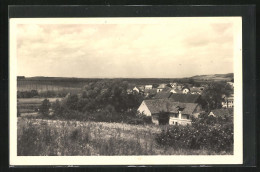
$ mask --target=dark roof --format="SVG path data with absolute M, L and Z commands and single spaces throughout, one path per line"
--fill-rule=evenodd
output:
M 169 92 L 173 89 L 169 87 L 167 85 L 166 87 L 161 90 L 165 92 Z
M 215 109 L 211 111 L 216 117 L 232 116 L 233 116 L 233 109 Z
M 157 99 L 169 98 L 172 93 L 170 92 L 160 91 L 162 92 L 158 92 L 155 96 L 154 98 Z
M 157 89 L 151 88 L 153 89 L 145 89 L 144 92 L 147 93 L 152 94 L 156 94 L 157 93 Z
M 179 109 L 179 108 L 183 108 L 182 113 L 185 114 L 192 114 L 195 110 L 198 105 L 197 103 L 186 103 L 174 102 L 173 100 L 169 99 L 152 99 L 148 100 L 144 100 L 144 102 L 152 114 L 163 112 L 165 112 L 178 113 Z
M 192 87 L 191 89 L 190 87 L 190 92 L 202 92 L 202 90 L 198 87 Z
M 171 96 L 169 98 L 176 102 L 191 103 L 197 103 L 200 97 L 200 95 L 192 94 L 181 94 L 175 93 L 177 94 L 171 94 Z

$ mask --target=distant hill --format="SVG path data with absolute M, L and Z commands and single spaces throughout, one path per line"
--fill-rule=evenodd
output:
M 230 81 L 234 78 L 234 74 L 233 73 L 230 73 L 226 74 L 220 74 L 204 75 L 197 75 L 189 78 L 196 80 L 194 81 Z

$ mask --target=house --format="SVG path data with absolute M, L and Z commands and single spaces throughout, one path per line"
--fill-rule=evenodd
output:
M 222 105 L 223 108 L 233 108 L 234 106 L 234 96 L 232 93 L 229 97 L 223 96 L 221 97 L 223 98 Z
M 145 90 L 145 86 L 138 86 L 139 91 L 144 91 Z
M 204 87 L 191 87 L 190 90 L 190 94 L 202 94 L 203 88 Z
M 127 90 L 128 95 L 129 94 L 138 93 L 140 92 L 139 88 L 138 88 L 135 86 L 129 86 Z
M 165 87 L 166 89 L 166 84 L 160 84 L 157 88 L 157 92 L 161 92 Z
M 189 93 L 190 91 L 191 90 L 187 87 L 183 87 L 182 89 L 182 93 L 185 94 Z
M 145 90 L 152 89 L 154 87 L 151 85 L 145 85 Z
M 145 89 L 143 94 L 144 94 L 145 97 L 147 97 L 150 96 L 148 97 L 155 96 L 157 92 L 157 89 Z
M 137 92 L 138 93 L 139 93 L 139 89 L 135 86 L 133 89 L 133 91 Z
M 232 117 L 233 115 L 233 109 L 215 109 L 211 111 L 210 110 L 209 116 L 218 117 L 224 118 L 227 117 Z
M 181 94 L 182 94 L 182 91 L 177 89 L 171 89 L 171 91 L 169 92 L 176 94 L 174 93 Z
M 183 88 L 183 84 L 178 83 L 174 82 L 175 83 L 170 83 L 170 86 L 173 88 L 181 90 Z
M 171 92 L 161 91 L 163 92 L 159 92 L 153 97 L 156 99 L 162 99 L 169 98 L 170 97 L 172 93 Z
M 201 95 L 193 94 L 179 94 L 175 93 L 177 94 L 171 94 L 169 98 L 170 99 L 174 99 L 172 100 L 176 102 L 191 103 L 198 103 L 200 104 L 201 99 Z
M 170 83 L 170 84 L 172 88 L 176 88 L 178 84 L 175 82 L 174 83 Z
M 176 102 L 171 99 L 151 99 L 149 100 L 144 100 L 141 104 L 138 109 L 138 112 L 142 114 L 147 116 L 151 116 L 152 120 L 153 123 L 159 125 L 157 124 L 164 125 L 184 125 L 191 124 L 191 116 L 193 116 L 197 117 L 201 110 L 201 108 L 199 104 L 195 103 L 186 103 Z
M 178 85 L 177 84 L 176 89 L 181 90 L 183 90 L 181 89 L 185 86 L 182 85 Z

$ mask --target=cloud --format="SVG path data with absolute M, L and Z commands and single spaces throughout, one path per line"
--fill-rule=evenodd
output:
M 174 23 L 156 24 L 58 24 L 26 24 L 18 25 L 17 34 L 17 45 L 18 75 L 33 76 L 53 76 L 76 77 L 179 77 L 190 76 L 199 74 L 222 73 L 233 72 L 233 40 L 232 23 L 222 22 L 216 21 L 215 24 L 212 20 L 193 22 L 184 21 Z

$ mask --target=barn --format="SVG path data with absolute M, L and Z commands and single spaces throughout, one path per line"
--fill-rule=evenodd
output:
M 153 123 L 163 125 L 167 124 L 172 125 L 183 125 L 190 124 L 191 122 L 191 116 L 193 116 L 197 117 L 201 110 L 201 108 L 199 104 L 195 103 L 188 103 L 176 102 L 172 100 L 174 99 L 152 99 L 150 100 L 144 100 L 141 104 L 138 109 L 138 112 L 142 114 L 147 116 L 151 116 L 152 120 Z

